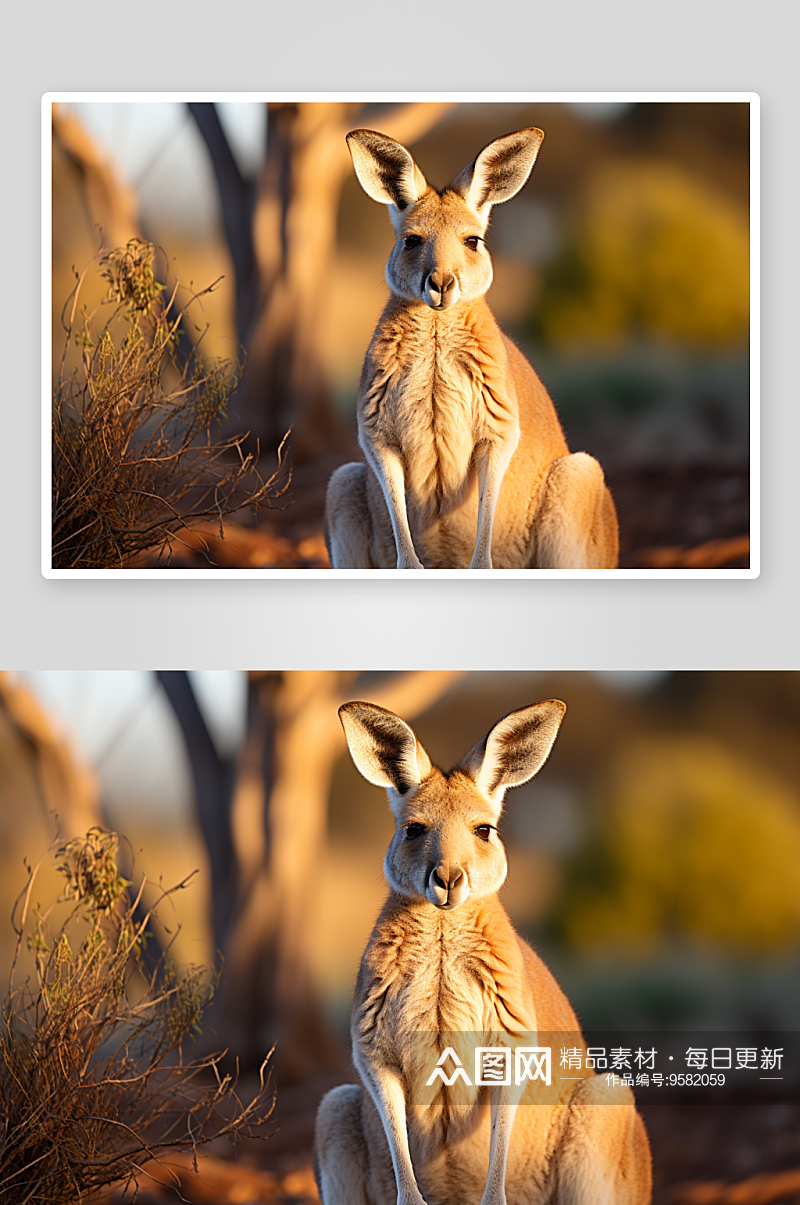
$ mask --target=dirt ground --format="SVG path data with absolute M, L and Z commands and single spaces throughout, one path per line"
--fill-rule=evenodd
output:
M 620 528 L 620 568 L 740 568 L 749 566 L 749 477 L 746 469 L 703 465 L 678 469 L 620 470 L 607 476 L 617 506 Z M 329 568 L 322 528 L 325 492 L 330 475 L 340 461 L 334 457 L 312 465 L 295 466 L 290 497 L 282 500 L 282 509 L 262 511 L 257 517 L 242 512 L 223 525 L 223 539 L 217 523 L 204 522 L 178 534 L 171 543 L 169 567 L 175 569 L 221 568 Z M 166 549 L 137 561 L 138 567 L 166 567 Z
M 653 1153 L 654 1192 L 652 1205 L 798 1205 L 800 1201 L 800 1104 L 755 1104 L 746 1100 L 730 1105 L 701 1105 L 683 1102 L 655 1105 L 643 1110 Z M 318 1201 L 311 1163 L 311 1148 L 316 1104 L 329 1085 L 321 1083 L 279 1092 L 276 1130 L 266 1141 L 242 1143 L 234 1160 L 228 1147 L 198 1157 L 199 1175 L 188 1156 L 166 1158 L 160 1167 L 152 1165 L 141 1179 L 137 1205 L 162 1205 L 183 1200 L 202 1205 L 247 1205 L 270 1202 L 280 1205 L 313 1205 Z M 104 1205 L 122 1205 L 132 1197 L 117 1189 L 104 1198 Z

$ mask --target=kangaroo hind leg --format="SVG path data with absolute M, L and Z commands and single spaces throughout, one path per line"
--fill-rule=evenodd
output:
M 652 1190 L 652 1177 L 649 1147 L 643 1123 L 635 1108 L 632 1093 L 625 1086 L 609 1087 L 602 1076 L 579 1081 L 571 1098 L 565 1128 L 555 1160 L 557 1184 L 551 1200 L 558 1205 L 650 1205 Z
M 361 569 L 394 568 L 396 563 L 395 546 L 387 515 L 383 524 L 384 530 L 375 521 L 375 508 L 371 504 L 368 476 L 370 470 L 363 463 L 350 463 L 342 466 L 333 473 L 327 489 L 324 524 L 325 538 L 332 569 Z
M 618 563 L 618 532 L 616 512 L 599 463 L 586 453 L 574 453 L 556 459 L 551 466 L 544 485 L 542 500 L 536 521 L 535 548 L 532 568 L 581 569 L 617 568 Z
M 314 1144 L 314 1171 L 322 1205 L 384 1205 L 369 1192 L 369 1168 L 367 1147 L 362 1115 L 362 1089 L 355 1085 L 344 1085 L 330 1091 L 322 1100 L 317 1115 Z

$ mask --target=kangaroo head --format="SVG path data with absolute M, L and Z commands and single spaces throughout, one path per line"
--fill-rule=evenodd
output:
M 370 197 L 389 206 L 389 213 L 397 238 L 386 268 L 386 280 L 393 293 L 404 300 L 423 302 L 435 310 L 446 310 L 461 300 L 471 301 L 485 294 L 492 281 L 492 265 L 484 240 L 492 206 L 513 197 L 527 181 L 545 134 L 537 128 L 528 128 L 494 140 L 441 192 L 431 187 L 407 150 L 399 142 L 370 130 L 354 130 L 346 137 L 359 182 Z
M 369 782 L 386 788 L 397 828 L 383 863 L 389 885 L 402 896 L 426 900 L 440 909 L 454 909 L 469 897 L 484 897 L 495 893 L 505 880 L 507 869 L 505 853 L 496 829 L 506 788 L 526 782 L 537 773 L 550 752 L 566 708 L 562 702 L 553 700 L 526 707 L 501 719 L 456 767 L 445 773 L 433 765 L 410 727 L 393 713 L 365 702 L 349 702 L 338 710 L 354 764 Z

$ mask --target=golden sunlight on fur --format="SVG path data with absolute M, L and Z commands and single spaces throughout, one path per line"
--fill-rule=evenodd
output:
M 496 894 L 506 876 L 506 857 L 496 829 L 506 789 L 532 779 L 547 758 L 565 711 L 564 703 L 550 699 L 502 718 L 456 767 L 445 773 L 433 765 L 410 727 L 392 713 L 369 703 L 350 702 L 339 710 L 353 762 L 368 781 L 386 789 L 397 827 L 383 865 L 390 890 L 362 958 L 352 1009 L 353 1059 L 363 1084 L 336 1087 L 320 1104 L 315 1135 L 315 1173 L 323 1205 L 636 1205 L 647 1205 L 652 1194 L 648 1136 L 627 1086 L 614 1087 L 588 1069 L 571 1079 L 520 1076 L 488 1086 L 469 1080 L 477 1052 L 507 1048 L 516 1060 L 553 1040 L 582 1041 L 579 1024 L 568 1001 L 542 960 L 515 932 Z
M 391 293 L 366 354 L 357 401 L 359 442 L 366 462 L 343 465 L 329 481 L 325 520 L 326 540 L 333 568 L 541 568 L 616 568 L 618 561 L 618 532 L 615 508 L 598 462 L 584 453 L 570 454 L 551 400 L 531 365 L 499 328 L 484 298 L 492 280 L 492 265 L 484 240 L 492 206 L 513 197 L 527 181 L 545 134 L 532 127 L 494 140 L 442 192 L 430 187 L 408 151 L 392 139 L 367 129 L 350 132 L 348 142 L 358 180 L 371 198 L 386 205 L 397 237 L 385 271 Z

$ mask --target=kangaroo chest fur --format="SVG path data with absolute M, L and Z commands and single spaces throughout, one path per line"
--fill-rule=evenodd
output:
M 439 1034 L 521 1033 L 536 1030 L 536 1019 L 530 995 L 524 988 L 525 977 L 519 941 L 497 900 L 476 901 L 466 917 L 461 906 L 457 915 L 441 912 L 428 903 L 396 903 L 391 896 L 377 924 L 362 962 L 360 975 L 364 992 L 362 1002 L 353 1017 L 353 1036 L 356 1044 L 379 1050 L 381 1058 L 400 1068 L 441 1041 Z M 441 1052 L 437 1048 L 428 1076 Z
M 486 305 L 481 301 L 438 314 L 423 304 L 402 308 L 390 302 L 379 324 L 366 358 L 359 402 L 359 430 L 361 441 L 396 449 L 403 457 L 406 495 L 410 524 L 419 531 L 437 520 L 454 513 L 467 502 L 473 511 L 478 501 L 473 449 L 481 441 L 518 439 L 516 396 L 501 335 Z M 474 527 L 467 533 L 474 542 Z
M 429 1201 L 477 1200 L 486 1172 L 490 1127 L 488 1090 L 474 1084 L 474 1047 L 493 1043 L 487 1035 L 532 1033 L 536 1030 L 536 1016 L 526 980 L 519 940 L 497 899 L 478 900 L 468 915 L 443 913 L 424 903 L 394 902 L 391 896 L 377 923 L 361 965 L 362 1002 L 351 1019 L 355 1054 L 359 1048 L 372 1060 L 397 1069 L 408 1088 L 408 1134 L 413 1160 Z M 470 1083 L 457 1076 L 450 1085 L 439 1078 L 427 1084 L 438 1062 L 448 1047 L 458 1056 Z M 535 1141 L 537 1148 L 547 1147 L 546 1127 L 533 1110 L 536 1134 L 529 1132 L 523 1146 Z M 444 1067 L 448 1079 L 456 1065 L 449 1056 Z

